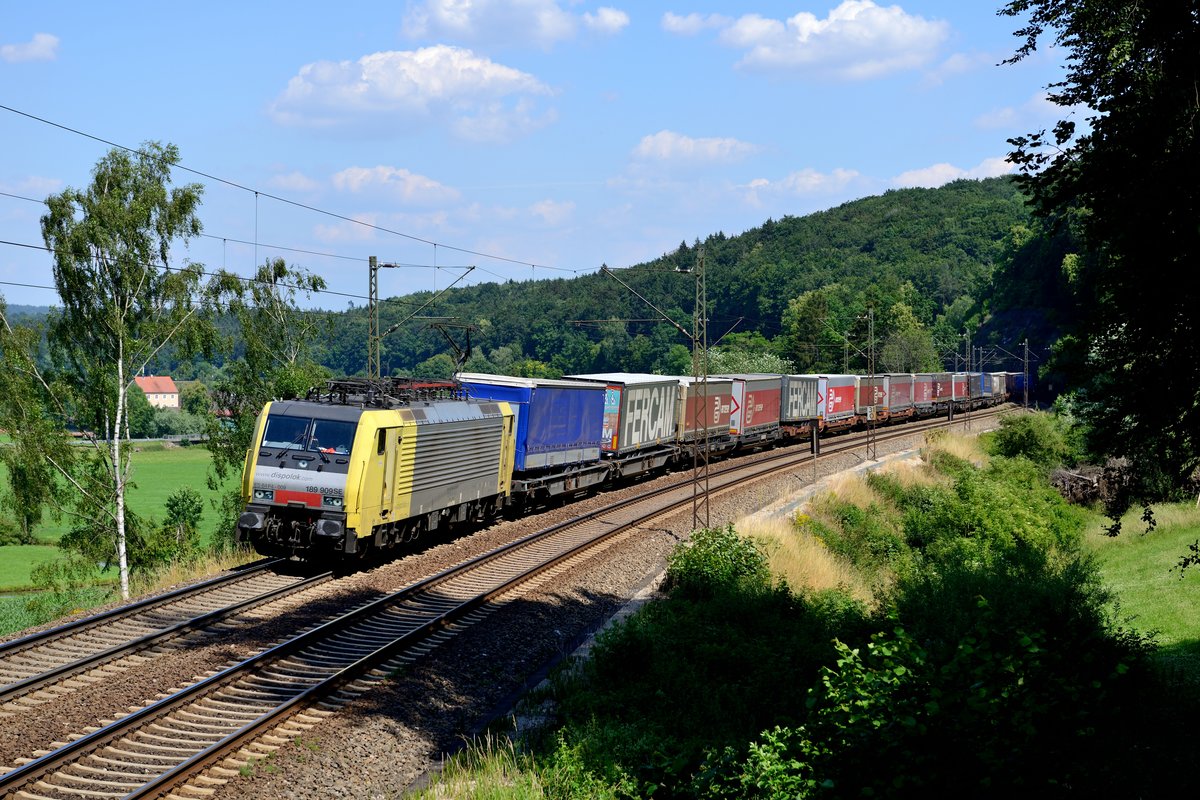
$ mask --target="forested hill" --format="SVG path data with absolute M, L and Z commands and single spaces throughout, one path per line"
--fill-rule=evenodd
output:
M 798 368 L 829 369 L 843 364 L 844 349 L 839 331 L 866 342 L 865 309 L 874 308 L 877 343 L 903 332 L 928 339 L 939 357 L 954 348 L 964 320 L 987 290 L 994 271 L 1012 249 L 1011 233 L 1030 225 L 1023 197 L 1011 179 L 960 180 L 936 189 L 903 189 L 851 202 L 825 212 L 770 221 L 734 237 L 717 232 L 702 242 L 688 243 L 652 262 L 617 272 L 619 277 L 690 331 L 695 283 L 676 268 L 694 268 L 701 246 L 704 254 L 712 340 L 737 324 L 726 345 L 764 349 L 794 361 Z M 548 375 L 581 371 L 689 371 L 685 337 L 669 324 L 647 321 L 658 314 L 612 277 L 594 274 L 575 278 L 483 284 L 450 291 L 421 314 L 449 317 L 474 325 L 472 369 Z M 450 347 L 440 334 L 414 319 L 383 340 L 384 374 L 439 375 L 448 371 Z M 361 374 L 366 368 L 367 309 L 355 308 L 335 317 L 334 328 L 317 348 L 317 358 L 334 373 Z M 432 297 L 428 292 L 385 301 L 380 311 L 384 330 Z

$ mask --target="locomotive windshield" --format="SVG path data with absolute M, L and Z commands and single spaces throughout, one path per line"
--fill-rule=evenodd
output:
M 338 454 L 348 454 L 351 448 L 356 426 L 353 422 L 273 414 L 268 416 L 263 435 L 262 447 L 275 450 L 304 450 Z

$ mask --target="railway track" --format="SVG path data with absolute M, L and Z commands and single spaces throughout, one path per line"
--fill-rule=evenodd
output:
M 35 700 L 29 696 L 45 691 L 71 692 L 70 679 L 89 682 L 86 673 L 212 625 L 237 614 L 330 579 L 331 572 L 308 578 L 280 574 L 274 571 L 280 560 L 264 560 L 240 571 L 35 634 L 0 645 L 0 709 L 0 716 L 13 711 L 13 701 L 40 703 L 45 697 Z
M 541 584 L 614 537 L 629 533 L 652 519 L 683 508 L 693 501 L 694 481 L 689 477 L 546 529 L 451 568 L 355 610 L 74 740 L 0 777 L 0 796 L 25 798 L 110 797 L 200 796 L 255 759 L 266 757 L 278 745 L 300 735 L 327 714 L 468 625 L 477 622 L 521 588 Z M 763 455 L 751 462 L 722 465 L 709 473 L 709 491 L 713 496 L 767 475 L 805 467 L 813 458 L 805 449 L 795 448 Z M 828 443 L 824 456 L 863 447 L 863 441 L 848 438 Z M 921 431 L 920 424 L 876 431 L 877 442 Z M 942 427 L 944 421 L 933 421 L 927 427 Z

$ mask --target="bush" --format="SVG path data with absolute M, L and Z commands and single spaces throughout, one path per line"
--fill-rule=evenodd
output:
M 674 551 L 669 558 L 664 590 L 678 592 L 698 597 L 709 596 L 719 587 L 731 587 L 743 582 L 766 586 L 770 581 L 767 555 L 758 543 L 738 535 L 731 524 L 724 528 L 708 528 L 694 531 L 688 542 Z
M 802 726 L 779 725 L 759 736 L 739 765 L 730 769 L 728 749 L 723 760 L 710 759 L 702 794 L 731 797 L 926 797 L 969 793 L 973 797 L 1048 796 L 1100 796 L 1110 787 L 1122 765 L 1108 757 L 1107 744 L 1120 738 L 1137 702 L 1136 691 L 1149 647 L 1148 640 L 1108 628 L 1095 617 L 1080 630 L 1071 628 L 1053 605 L 1041 613 L 1010 615 L 1011 603 L 996 607 L 982 595 L 969 600 L 957 593 L 934 604 L 936 610 L 962 603 L 957 616 L 967 624 L 956 632 L 943 629 L 921 605 L 929 596 L 906 596 L 903 610 L 889 620 L 891 629 L 875 634 L 863 648 L 838 642 L 836 664 L 824 668 L 808 702 L 812 711 Z M 914 630 L 903 619 L 915 608 L 923 618 Z M 1020 587 L 1004 587 L 1005 595 L 1036 585 L 1034 580 Z M 1072 595 L 1069 580 L 1056 585 Z M 1037 591 L 1039 600 L 1054 592 Z
M 989 450 L 994 454 L 1010 458 L 1023 457 L 1040 466 L 1047 473 L 1054 468 L 1074 461 L 1065 426 L 1058 418 L 1046 413 L 1015 413 L 1003 415 L 1000 419 L 1000 427 L 988 437 Z
M 865 635 L 866 614 L 862 606 L 832 591 L 811 599 L 793 594 L 785 585 L 772 585 L 758 549 L 728 528 L 696 532 L 691 543 L 679 547 L 670 562 L 676 584 L 666 599 L 649 604 L 631 618 L 601 635 L 590 659 L 576 671 L 559 677 L 556 687 L 560 710 L 567 722 L 566 739 L 594 775 L 624 774 L 639 788 L 629 796 L 671 796 L 686 790 L 708 749 L 743 746 L 762 730 L 780 721 L 797 723 L 804 719 L 807 690 L 818 667 L 832 661 L 835 634 Z
M 25 532 L 18 523 L 6 517 L 0 517 L 0 546 L 13 545 L 26 545 L 36 543 L 36 539 L 31 533 Z

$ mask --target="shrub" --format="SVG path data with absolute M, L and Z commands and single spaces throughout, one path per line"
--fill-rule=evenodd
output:
M 9 518 L 0 516 L 0 546 L 13 545 L 26 545 L 35 543 L 36 539 L 32 534 L 22 529 L 20 525 Z
M 736 585 L 744 581 L 762 586 L 770 582 L 767 556 L 760 545 L 749 539 L 740 537 L 731 524 L 724 528 L 708 528 L 694 531 L 688 542 L 674 551 L 669 558 L 664 588 L 668 591 L 698 596 L 711 596 L 716 588 Z
M 1054 416 L 1044 413 L 1015 413 L 1003 415 L 1000 419 L 1000 426 L 988 439 L 990 449 L 993 454 L 1010 458 L 1023 457 L 1040 466 L 1045 472 L 1072 461 L 1073 457 L 1064 425 Z

